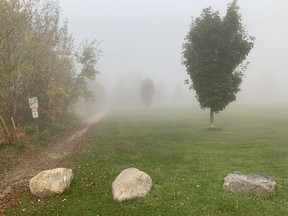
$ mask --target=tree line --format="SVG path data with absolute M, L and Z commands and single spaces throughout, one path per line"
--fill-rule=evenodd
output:
M 31 113 L 28 102 L 29 97 L 38 97 L 40 115 L 52 119 L 56 119 L 62 116 L 80 97 L 91 98 L 92 94 L 88 89 L 87 80 L 93 80 L 98 72 L 95 68 L 101 52 L 98 48 L 98 41 L 84 41 L 80 47 L 75 47 L 73 36 L 69 33 L 67 21 L 60 23 L 60 9 L 56 0 L 1 0 L 0 5 L 0 115 L 6 119 L 13 117 L 19 121 L 31 121 Z M 254 44 L 254 38 L 247 33 L 241 19 L 237 0 L 233 0 L 228 6 L 226 15 L 221 18 L 218 11 L 214 11 L 210 8 L 205 8 L 202 12 L 201 16 L 193 20 L 183 46 L 183 62 L 192 81 L 191 89 L 195 89 L 197 99 L 203 109 L 210 108 L 210 127 L 214 128 L 214 114 L 223 110 L 232 102 L 236 100 L 236 95 L 239 91 L 247 64 L 245 60 Z M 149 105 L 152 100 L 154 86 L 147 81 L 142 83 L 141 90 L 141 99 L 144 104 Z
M 75 47 L 73 36 L 69 31 L 67 21 L 60 22 L 60 7 L 56 0 L 0 0 L 0 115 L 5 119 L 9 119 L 12 117 L 18 121 L 31 121 L 32 117 L 28 102 L 29 97 L 37 97 L 39 104 L 39 112 L 42 117 L 53 119 L 58 119 L 69 109 L 70 109 L 80 96 L 87 98 L 92 98 L 92 93 L 88 90 L 87 83 L 88 80 L 94 80 L 98 73 L 96 66 L 101 52 L 98 47 L 98 42 L 85 40 L 79 47 Z

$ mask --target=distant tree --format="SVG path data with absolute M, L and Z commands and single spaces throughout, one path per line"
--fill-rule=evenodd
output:
M 141 84 L 140 90 L 141 96 L 141 100 L 143 104 L 147 106 L 150 105 L 153 99 L 153 96 L 155 92 L 155 88 L 154 83 L 151 79 L 144 79 Z
M 192 82 L 190 89 L 194 89 L 198 100 L 202 109 L 210 108 L 210 128 L 214 128 L 214 113 L 224 110 L 229 103 L 236 100 L 236 93 L 240 91 L 240 86 L 243 76 L 249 62 L 243 63 L 252 48 L 254 44 L 254 38 L 248 35 L 241 21 L 241 15 L 237 4 L 237 0 L 233 0 L 228 6 L 226 16 L 220 18 L 218 11 L 214 11 L 209 8 L 203 9 L 201 16 L 193 20 L 185 41 L 183 48 L 183 63 L 186 67 L 188 75 L 190 75 Z

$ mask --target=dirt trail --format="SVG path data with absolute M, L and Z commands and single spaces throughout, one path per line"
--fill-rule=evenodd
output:
M 83 142 L 84 136 L 91 126 L 101 120 L 107 112 L 103 112 L 90 118 L 85 120 L 82 125 L 78 127 L 66 132 L 58 137 L 56 141 L 50 143 L 43 148 L 35 152 L 33 152 L 20 159 L 15 163 L 8 166 L 4 169 L 0 170 L 0 215 L 4 215 L 6 206 L 9 202 L 13 201 L 18 194 L 28 188 L 29 179 L 34 176 L 41 171 L 53 168 L 60 165 L 64 162 L 67 157 L 68 156 L 79 151 L 83 146 L 85 142 Z

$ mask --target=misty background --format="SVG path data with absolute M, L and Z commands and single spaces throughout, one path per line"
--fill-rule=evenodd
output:
M 95 79 L 106 96 L 100 99 L 111 105 L 129 106 L 133 105 L 141 106 L 140 93 L 140 84 L 142 79 L 151 78 L 155 83 L 155 93 L 152 105 L 163 103 L 177 104 L 178 103 L 199 106 L 193 90 L 189 90 L 189 85 L 184 85 L 184 80 L 189 79 L 184 66 L 181 65 L 182 57 L 182 45 L 191 23 L 192 17 L 197 18 L 201 13 L 203 8 L 211 6 L 213 10 L 219 10 L 221 16 L 225 15 L 229 0 L 181 0 L 175 1 L 166 0 L 60 0 L 61 12 L 63 20 L 67 18 L 69 29 L 73 33 L 76 44 L 80 44 L 83 38 L 100 40 L 100 49 L 104 52 L 97 67 L 101 74 Z M 283 104 L 288 102 L 287 87 L 288 74 L 287 67 L 288 30 L 287 26 L 288 14 L 288 2 L 284 0 L 257 0 L 253 1 L 245 0 L 238 0 L 242 21 L 250 35 L 256 37 L 255 44 L 247 59 L 250 63 L 241 87 L 242 91 L 237 96 L 237 100 L 227 107 L 242 104 L 263 104 L 272 103 Z

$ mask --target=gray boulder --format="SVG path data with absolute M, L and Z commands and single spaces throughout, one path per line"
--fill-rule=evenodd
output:
M 70 184 L 73 178 L 73 174 L 71 169 L 61 168 L 57 168 L 55 169 L 43 171 L 38 174 L 29 181 L 29 187 L 32 194 L 40 198 L 49 197 L 57 194 L 61 194 L 63 193 L 65 189 L 70 187 Z
M 120 201 L 137 197 L 143 197 L 150 191 L 152 184 L 152 180 L 148 174 L 135 168 L 129 168 L 124 170 L 120 173 L 112 184 L 112 188 L 113 196 L 115 200 Z
M 267 198 L 273 196 L 275 193 L 275 188 L 276 182 L 271 179 L 270 177 L 265 174 L 256 172 L 257 173 L 243 174 L 238 172 L 234 172 L 227 175 L 224 179 L 223 189 L 230 192 L 249 195 L 252 194 L 257 195 L 261 197 Z

